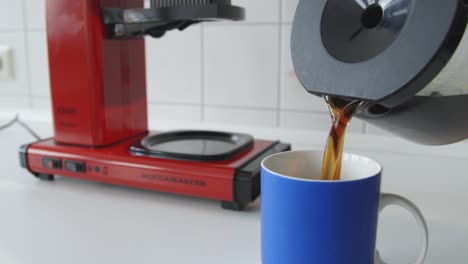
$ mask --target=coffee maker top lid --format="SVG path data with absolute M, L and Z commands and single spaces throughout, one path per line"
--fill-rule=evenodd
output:
M 457 48 L 465 32 L 467 21 L 465 8 L 460 0 L 313 0 L 301 0 L 297 8 L 293 26 L 291 44 L 293 64 L 300 81 L 311 94 L 330 95 L 376 102 L 389 106 L 400 104 L 416 94 L 434 79 L 446 65 Z

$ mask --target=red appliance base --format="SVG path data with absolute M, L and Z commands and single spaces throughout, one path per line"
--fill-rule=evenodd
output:
M 242 210 L 260 195 L 260 172 L 261 162 L 264 157 L 276 153 L 290 150 L 290 145 L 272 141 L 256 140 L 252 147 L 240 154 L 228 160 L 212 162 L 178 160 L 131 155 L 129 151 L 130 146 L 142 140 L 148 134 L 144 134 L 113 145 L 101 148 L 91 148 L 58 144 L 52 139 L 41 141 L 20 147 L 20 164 L 37 177 L 44 180 L 53 180 L 55 175 L 76 178 L 98 182 L 173 193 L 222 201 L 223 209 Z

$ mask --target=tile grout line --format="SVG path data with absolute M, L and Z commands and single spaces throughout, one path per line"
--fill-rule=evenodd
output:
M 266 107 L 244 106 L 239 105 L 217 104 L 206 104 L 205 102 L 204 107 L 207 108 L 212 108 L 231 109 L 240 110 L 263 111 L 267 111 L 276 112 L 278 108 L 274 107 L 270 108 Z M 149 101 L 148 104 L 153 105 L 177 106 L 191 106 L 195 107 L 201 105 L 198 103 L 188 102 L 186 103 L 182 102 L 168 101 Z M 319 114 L 328 115 L 328 113 L 324 111 L 318 110 L 292 109 L 294 108 L 285 108 L 280 110 L 283 112 L 293 113 L 314 114 Z M 41 99 L 48 98 L 47 96 L 40 96 Z
M 29 37 L 27 14 L 26 0 L 22 0 L 22 6 L 23 24 L 24 44 L 26 61 L 26 65 L 25 69 L 26 73 L 26 79 L 28 94 L 28 105 L 31 110 L 33 107 L 32 88 L 31 75 L 30 64 L 29 43 Z
M 217 104 L 205 104 L 204 107 L 216 108 L 221 109 L 245 110 L 254 111 L 260 111 L 275 112 L 278 110 L 275 108 L 262 107 L 246 106 L 237 105 Z M 148 105 L 159 106 L 157 105 L 168 106 L 187 106 L 196 107 L 201 105 L 198 103 L 187 103 L 164 101 L 148 101 Z M 328 113 L 323 111 L 317 110 L 294 109 L 292 108 L 283 108 L 282 112 L 302 114 L 309 114 L 328 115 Z M 9 96 L 4 96 L 5 98 L 20 99 L 24 98 L 24 96 L 18 95 L 7 95 Z M 38 95 L 33 98 L 42 100 L 46 99 L 50 99 L 50 97 L 45 95 Z
M 0 29 L 0 33 L 16 33 L 20 31 L 33 32 L 42 32 L 46 30 L 45 28 L 10 28 L 8 29 Z
M 277 95 L 276 116 L 276 124 L 278 128 L 281 127 L 281 102 L 282 100 L 281 95 L 282 83 L 283 79 L 282 74 L 282 69 L 283 57 L 282 59 L 283 51 L 283 33 L 284 35 L 282 23 L 283 21 L 283 0 L 279 0 L 279 22 L 280 22 L 278 26 L 278 59 L 277 76 L 278 74 L 277 81 Z
M 200 100 L 201 99 L 200 103 L 201 103 L 200 111 L 201 111 L 200 117 L 200 121 L 203 122 L 205 121 L 205 98 L 206 90 L 205 70 L 206 72 L 205 65 L 205 28 L 204 24 L 201 24 L 200 37 L 200 47 L 201 51 L 200 56 L 200 74 L 201 96 Z

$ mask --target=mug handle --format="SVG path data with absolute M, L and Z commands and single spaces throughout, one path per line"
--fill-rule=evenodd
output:
M 380 199 L 380 205 L 379 212 L 381 212 L 387 207 L 391 205 L 396 205 L 404 208 L 410 212 L 416 220 L 420 229 L 421 237 L 423 244 L 419 255 L 417 259 L 413 264 L 423 264 L 427 254 L 429 243 L 429 235 L 427 223 L 423 215 L 418 207 L 414 203 L 407 199 L 398 195 L 392 194 L 382 193 Z M 376 255 L 375 257 L 374 264 L 386 264 L 382 259 L 378 251 L 376 251 Z

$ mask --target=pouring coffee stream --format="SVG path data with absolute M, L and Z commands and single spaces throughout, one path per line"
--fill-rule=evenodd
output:
M 341 179 L 341 168 L 344 145 L 347 126 L 355 114 L 364 103 L 364 102 L 356 100 L 348 100 L 335 97 L 325 96 L 324 98 L 331 115 L 332 123 L 324 154 L 321 178 L 323 180 L 336 181 Z

